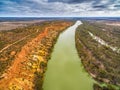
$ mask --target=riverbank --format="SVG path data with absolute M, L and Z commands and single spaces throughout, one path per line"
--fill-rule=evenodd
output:
M 15 57 L 15 58 L 12 63 L 2 76 L 2 77 L 0 81 L 0 89 L 9 90 L 17 89 L 28 90 L 40 90 L 42 89 L 42 85 L 44 77 L 43 75 L 46 69 L 47 63 L 48 59 L 49 60 L 52 49 L 60 33 L 73 24 L 73 22 L 69 21 L 50 21 L 52 22 L 48 22 L 48 24 L 44 27 L 42 32 L 41 32 L 34 38 L 22 47 L 20 51 Z
M 99 90 L 103 90 L 103 88 L 107 88 L 109 90 L 119 90 L 120 88 L 120 84 L 119 65 L 119 61 L 120 57 L 119 53 L 115 50 L 112 50 L 113 48 L 111 50 L 110 46 L 114 47 L 118 45 L 120 43 L 116 41 L 119 40 L 119 36 L 115 33 L 117 29 L 113 29 L 112 31 L 113 26 L 112 28 L 106 28 L 108 27 L 102 24 L 98 24 L 94 22 L 90 23 L 90 21 L 88 22 L 83 22 L 83 24 L 77 28 L 76 33 L 75 39 L 76 41 L 76 46 L 78 53 L 79 57 L 80 57 L 85 68 L 88 73 L 97 81 L 101 83 L 105 83 L 105 85 L 103 87 L 101 84 L 102 89 Z M 107 44 L 102 42 L 104 42 L 107 41 Z M 97 37 L 93 37 L 94 34 Z M 102 31 L 105 30 L 107 31 Z M 113 42 L 115 43 L 112 43 Z

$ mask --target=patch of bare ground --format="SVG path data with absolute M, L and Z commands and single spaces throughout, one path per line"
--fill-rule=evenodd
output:
M 106 25 L 115 26 L 120 26 L 120 22 L 116 21 L 117 22 L 113 21 L 108 21 L 110 22 L 105 22 Z
M 19 28 L 25 27 L 33 24 L 42 22 L 44 20 L 35 20 L 31 21 L 20 21 L 6 22 L 0 22 L 0 31 L 3 30 L 9 30 Z

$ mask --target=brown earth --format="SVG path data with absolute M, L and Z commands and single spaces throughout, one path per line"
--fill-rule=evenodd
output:
M 44 20 L 34 20 L 30 21 L 16 21 L 8 22 L 10 21 L 6 22 L 0 22 L 0 31 L 3 30 L 9 30 L 18 28 L 25 27 L 29 25 L 32 25 L 33 24 L 42 22 Z

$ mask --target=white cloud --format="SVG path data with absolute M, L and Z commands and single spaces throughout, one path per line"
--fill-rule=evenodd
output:
M 98 2 L 100 3 L 97 3 L 94 1 L 80 3 L 72 4 L 60 2 L 50 2 L 49 4 L 48 0 L 26 0 L 23 4 L 15 3 L 17 2 L 8 1 L 4 1 L 5 6 L 2 9 L 6 11 L 7 12 L 2 12 L 1 15 L 7 13 L 9 13 L 11 15 L 24 15 L 22 16 L 26 15 L 31 16 L 31 15 L 38 16 L 119 16 L 120 14 L 120 12 L 118 8 L 117 7 L 113 7 L 117 4 L 118 4 L 119 0 L 115 0 L 117 1 L 111 4 L 112 3 L 108 1 L 110 0 L 102 0 Z M 98 11 L 97 9 L 93 7 L 93 4 L 98 5 L 105 5 L 106 3 L 106 8 L 102 9 Z

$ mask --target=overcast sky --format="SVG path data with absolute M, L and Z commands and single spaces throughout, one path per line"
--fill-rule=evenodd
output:
M 52 16 L 50 17 L 59 16 L 57 17 L 61 16 L 76 17 L 74 16 L 85 17 L 94 16 L 96 17 L 103 16 L 107 17 L 106 16 L 112 17 L 110 16 L 115 16 L 119 17 L 120 15 L 120 0 L 0 0 L 0 16 L 33 16 L 41 17 Z

